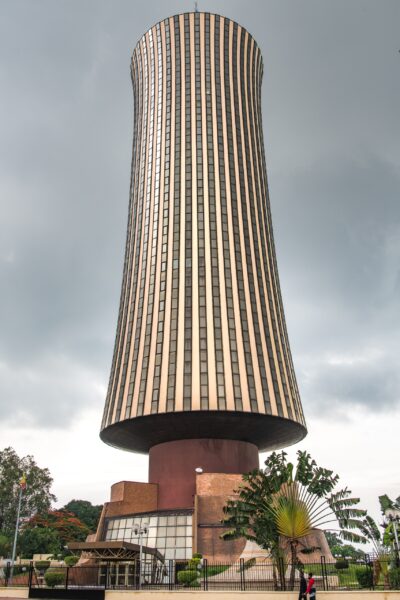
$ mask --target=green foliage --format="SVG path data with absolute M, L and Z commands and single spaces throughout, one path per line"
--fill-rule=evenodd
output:
M 388 574 L 390 587 L 392 589 L 400 589 L 400 567 L 394 567 L 390 569 Z
M 25 526 L 25 529 L 44 528 L 53 530 L 57 535 L 63 548 L 69 541 L 84 541 L 89 533 L 88 527 L 84 524 L 74 515 L 64 510 L 50 510 L 45 513 L 33 516 Z
M 198 570 L 200 563 L 201 563 L 201 559 L 196 557 L 193 557 L 193 558 L 189 560 L 187 564 L 187 568 L 190 570 Z
M 391 517 L 388 516 L 388 511 L 392 511 L 396 515 L 400 515 L 400 496 L 393 501 L 386 494 L 379 496 L 379 500 L 382 514 L 384 518 L 384 522 L 382 526 L 384 527 L 384 533 L 382 539 L 383 546 L 391 550 L 397 555 L 397 548 L 395 530 L 398 526 Z
M 365 557 L 365 553 L 363 551 L 356 548 L 350 544 L 344 544 L 343 542 L 336 533 L 328 531 L 324 531 L 325 536 L 333 556 L 337 557 L 350 558 L 354 560 L 361 559 Z
M 53 588 L 58 585 L 64 584 L 65 582 L 66 575 L 65 571 L 58 570 L 49 570 L 45 572 L 44 579 L 47 586 Z
M 356 578 L 360 587 L 364 589 L 373 587 L 373 574 L 372 569 L 365 567 L 356 567 L 355 572 Z
M 6 557 L 10 555 L 11 549 L 11 542 L 10 538 L 2 534 L 0 534 L 0 557 Z
M 329 531 L 324 531 L 325 536 L 328 544 L 331 549 L 335 546 L 339 545 L 343 545 L 343 542 L 337 534 L 337 533 Z
M 382 514 L 385 515 L 385 512 L 389 509 L 400 510 L 400 497 L 399 497 L 394 501 L 389 498 L 387 494 L 386 494 L 379 496 L 379 500 Z
M 8 447 L 0 452 L 0 533 L 12 540 L 17 516 L 18 499 L 20 491 L 19 482 L 24 472 L 26 476 L 26 489 L 22 492 L 21 511 L 21 518 L 31 518 L 34 514 L 44 512 L 50 508 L 52 501 L 56 501 L 56 497 L 49 491 L 53 481 L 47 468 L 39 468 L 31 455 L 20 458 L 12 448 Z
M 62 510 L 74 514 L 80 521 L 86 525 L 91 532 L 95 532 L 97 528 L 98 523 L 101 513 L 102 509 L 102 505 L 92 505 L 89 501 L 83 500 L 79 500 L 73 499 L 64 506 Z
M 193 558 L 197 558 L 202 559 L 203 557 L 204 556 L 200 553 L 194 553 L 193 556 Z
M 20 534 L 18 538 L 18 549 L 22 558 L 32 558 L 33 554 L 52 554 L 56 555 L 62 551 L 62 544 L 56 531 L 48 527 L 41 528 L 37 527 L 35 528 L 25 528 Z
M 281 551 L 290 552 L 291 573 L 290 578 L 290 589 L 294 588 L 295 566 L 299 561 L 298 556 L 303 537 L 311 533 L 312 529 L 321 527 L 332 522 L 338 526 L 340 538 L 355 542 L 365 542 L 366 538 L 356 531 L 365 515 L 365 511 L 355 507 L 360 500 L 351 496 L 351 492 L 346 488 L 334 491 L 339 479 L 331 470 L 319 467 L 307 452 L 297 451 L 297 466 L 287 462 L 285 452 L 271 454 L 265 462 L 265 470 L 256 470 L 243 476 L 243 485 L 236 491 L 237 498 L 228 501 L 224 509 L 225 518 L 224 522 L 229 529 L 220 536 L 225 539 L 234 539 L 242 537 L 254 541 L 264 549 L 269 550 L 279 568 L 282 569 L 280 558 L 285 558 Z
M 355 508 L 360 499 L 351 497 L 351 493 L 347 488 L 334 492 L 339 477 L 330 470 L 318 466 L 308 453 L 298 451 L 296 470 L 293 464 L 287 462 L 285 452 L 271 454 L 265 462 L 265 470 L 256 470 L 243 476 L 243 484 L 237 492 L 238 498 L 229 501 L 224 509 L 225 516 L 224 523 L 230 528 L 221 536 L 225 539 L 235 539 L 241 537 L 255 541 L 273 554 L 277 552 L 282 538 L 293 542 L 310 533 L 311 529 L 332 522 L 338 524 L 340 537 L 358 542 L 365 542 L 365 537 L 355 532 L 365 511 Z
M 335 568 L 338 570 L 342 570 L 347 569 L 349 568 L 349 564 L 347 560 L 343 559 L 339 560 L 337 560 L 335 564 Z
M 390 546 L 386 544 L 385 536 L 381 534 L 378 526 L 372 517 L 367 515 L 362 522 L 360 529 L 365 537 L 373 544 L 375 552 L 379 560 L 383 560 L 386 565 L 390 552 Z
M 34 565 L 37 570 L 45 570 L 49 568 L 50 566 L 50 561 L 48 560 L 37 560 L 39 561 L 35 561 Z
M 67 556 L 65 556 L 64 561 L 67 566 L 70 567 L 74 566 L 79 560 L 79 556 L 71 555 Z
M 184 587 L 188 587 L 197 579 L 198 575 L 198 574 L 197 570 L 182 570 L 177 573 L 177 578 L 179 583 L 183 585 Z

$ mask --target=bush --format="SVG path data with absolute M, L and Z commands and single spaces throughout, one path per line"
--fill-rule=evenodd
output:
M 195 558 L 202 559 L 203 557 L 204 556 L 200 553 L 194 553 L 192 558 L 195 559 Z
M 77 556 L 71 555 L 64 557 L 64 561 L 66 565 L 66 566 L 71 567 L 75 565 L 79 560 L 79 557 Z
M 187 568 L 189 570 L 196 570 L 198 569 L 201 562 L 201 559 L 196 557 L 194 557 L 188 561 Z
M 338 570 L 348 569 L 349 568 L 349 564 L 347 560 L 345 559 L 338 559 L 335 564 L 335 568 Z
M 182 584 L 184 587 L 188 587 L 192 584 L 194 583 L 198 576 L 198 574 L 196 570 L 183 570 L 177 573 L 178 582 Z
M 47 586 L 53 588 L 57 585 L 60 585 L 65 583 L 66 573 L 63 571 L 59 571 L 49 570 L 45 572 L 44 578 Z
M 359 584 L 361 588 L 372 588 L 373 586 L 373 574 L 372 569 L 368 569 L 365 567 L 360 567 L 355 570 L 356 577 Z
M 35 568 L 41 571 L 43 571 L 49 568 L 50 566 L 50 561 L 48 560 L 40 560 L 35 562 Z
M 400 589 L 400 567 L 392 567 L 389 571 L 389 580 L 390 588 L 393 589 Z

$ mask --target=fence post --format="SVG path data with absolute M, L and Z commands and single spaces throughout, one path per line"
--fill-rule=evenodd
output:
M 320 558 L 321 565 L 321 569 L 323 581 L 323 587 L 324 591 L 327 591 L 328 589 L 327 570 L 326 569 L 326 560 L 324 555 L 321 555 L 321 560 Z
M 105 566 L 105 571 L 104 584 L 104 588 L 105 590 L 108 589 L 108 561 Z
M 11 570 L 11 564 L 9 560 L 6 565 L 5 574 L 5 587 L 8 587 Z
M 66 574 L 65 585 L 65 589 L 68 590 L 68 580 L 69 572 L 69 568 L 67 565 L 66 570 Z
M 32 586 L 33 572 L 33 561 L 30 561 L 29 573 L 28 584 L 30 590 Z
M 208 591 L 208 563 L 207 559 L 203 559 L 203 587 L 204 591 Z
M 172 579 L 173 575 L 173 564 L 171 559 L 169 559 L 168 568 L 168 589 L 171 590 L 173 589 L 173 583 L 174 583 Z
M 281 590 L 285 591 L 286 589 L 285 567 L 283 558 L 279 556 L 278 561 L 278 568 L 280 579 L 281 586 Z
M 374 572 L 372 560 L 368 554 L 365 555 L 366 568 L 368 571 L 368 568 L 370 573 L 371 589 L 374 590 Z
M 240 571 L 240 591 L 243 592 L 246 588 L 244 578 L 244 560 L 242 557 L 240 560 L 239 573 Z

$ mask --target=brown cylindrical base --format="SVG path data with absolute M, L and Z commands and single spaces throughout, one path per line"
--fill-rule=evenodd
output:
M 178 508 L 192 508 L 194 503 L 196 468 L 201 468 L 204 473 L 245 473 L 259 467 L 258 447 L 248 442 L 220 439 L 186 439 L 158 444 L 151 448 L 149 454 L 149 482 L 158 484 L 158 510 Z

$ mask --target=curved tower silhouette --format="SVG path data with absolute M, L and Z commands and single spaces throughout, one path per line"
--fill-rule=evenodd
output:
M 109 444 L 132 451 L 150 453 L 150 481 L 160 484 L 162 506 L 184 506 L 188 501 L 195 465 L 214 472 L 239 473 L 258 466 L 258 450 L 277 449 L 303 439 L 306 429 L 290 351 L 281 296 L 273 236 L 264 152 L 261 112 L 262 55 L 255 41 L 243 27 L 224 17 L 206 13 L 187 13 L 165 19 L 151 28 L 139 41 L 133 53 L 131 70 L 134 96 L 134 128 L 132 170 L 124 271 L 114 354 L 100 437 Z M 166 489 L 173 477 L 175 489 L 172 495 Z

